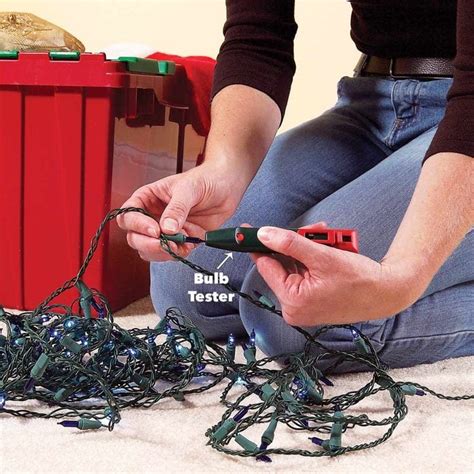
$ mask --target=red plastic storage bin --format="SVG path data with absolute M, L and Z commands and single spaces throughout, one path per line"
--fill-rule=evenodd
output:
M 181 170 L 183 166 L 187 87 L 184 72 L 172 63 L 126 58 L 122 61 L 108 61 L 103 54 L 20 53 L 4 52 L 0 54 L 0 176 L 1 210 L 0 249 L 0 304 L 10 308 L 32 309 L 51 292 L 76 273 L 99 223 L 111 208 L 119 207 L 135 189 L 142 185 Z M 149 289 L 148 266 L 127 245 L 124 235 L 113 222 L 107 230 L 85 277 L 86 284 L 105 293 L 114 310 L 148 294 Z M 60 297 L 56 302 L 71 302 L 72 293 Z M 195 159 L 197 153 L 190 150 L 187 154 Z M 194 144 L 198 149 L 201 143 L 194 137 Z M 187 168 L 195 164 L 190 161 L 184 161 Z

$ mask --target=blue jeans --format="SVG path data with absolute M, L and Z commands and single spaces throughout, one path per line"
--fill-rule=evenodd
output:
M 383 79 L 366 77 L 355 78 L 343 77 L 338 84 L 338 100 L 335 107 L 318 117 L 278 136 L 234 215 L 224 226 L 236 226 L 246 222 L 256 226 L 301 226 L 324 220 L 331 227 L 357 228 L 359 232 L 361 253 L 377 261 L 383 257 L 395 235 L 410 200 L 420 172 L 422 160 L 445 110 L 447 92 L 452 81 L 448 79 L 428 81 Z M 383 319 L 361 322 L 358 326 L 370 339 L 382 360 L 391 367 L 401 367 L 474 354 L 474 232 L 471 231 L 438 272 L 421 298 L 405 311 Z M 225 338 L 230 332 L 243 336 L 253 329 L 257 331 L 257 345 L 268 355 L 301 351 L 305 342 L 303 337 L 276 315 L 257 308 L 243 299 L 228 303 L 191 303 L 187 291 L 194 290 L 206 292 L 223 291 L 218 285 L 194 285 L 192 270 L 177 262 L 151 264 L 151 293 L 156 312 L 163 316 L 167 307 L 176 306 L 193 319 L 208 339 Z M 246 254 L 234 254 L 234 260 L 226 262 L 222 268 L 235 286 L 248 293 L 255 289 L 277 302 Z M 224 251 L 202 246 L 191 254 L 191 261 L 213 271 L 224 258 Z M 334 329 L 321 336 L 321 342 L 334 349 L 354 350 L 351 334 L 348 330 Z M 340 370 L 359 370 L 360 367 L 342 365 Z

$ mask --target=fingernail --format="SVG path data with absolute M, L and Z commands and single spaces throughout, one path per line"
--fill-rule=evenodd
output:
M 163 226 L 167 231 L 172 232 L 177 232 L 178 230 L 178 224 L 176 220 L 170 218 L 166 218 L 163 223 Z
M 257 235 L 260 241 L 267 241 L 271 240 L 272 236 L 274 232 L 272 228 L 268 227 L 263 227 L 258 230 Z
M 149 227 L 147 230 L 148 234 L 153 237 L 158 238 L 158 235 L 156 229 L 152 227 Z

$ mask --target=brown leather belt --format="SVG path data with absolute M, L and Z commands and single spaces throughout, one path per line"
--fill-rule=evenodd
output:
M 428 80 L 453 77 L 454 67 L 453 69 L 452 59 L 444 58 L 384 58 L 362 54 L 354 70 L 354 76 L 386 76 L 397 79 L 412 78 L 424 80 Z

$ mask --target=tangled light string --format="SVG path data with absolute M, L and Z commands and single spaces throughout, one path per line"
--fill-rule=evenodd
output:
M 396 382 L 387 372 L 368 338 L 352 325 L 322 326 L 312 335 L 299 327 L 293 327 L 307 339 L 302 353 L 282 355 L 256 360 L 255 335 L 243 346 L 246 364 L 235 362 L 236 340 L 231 334 L 225 348 L 206 340 L 190 319 L 176 308 L 168 309 L 164 318 L 153 328 L 125 330 L 116 324 L 105 296 L 84 284 L 83 277 L 93 256 L 105 226 L 119 215 L 129 212 L 149 213 L 139 208 L 124 208 L 111 211 L 100 225 L 78 274 L 51 294 L 34 310 L 15 315 L 0 308 L 0 321 L 6 328 L 5 334 L 0 333 L 0 414 L 28 418 L 54 418 L 65 427 L 94 430 L 106 427 L 111 430 L 120 422 L 122 409 L 136 407 L 149 408 L 168 396 L 181 401 L 188 395 L 202 392 L 221 383 L 225 385 L 220 399 L 226 409 L 220 421 L 205 432 L 211 447 L 228 454 L 255 458 L 270 463 L 272 454 L 295 454 L 314 457 L 333 456 L 376 446 L 387 440 L 407 413 L 406 396 L 431 394 L 441 399 L 455 401 L 473 399 L 474 395 L 446 396 L 413 382 Z M 322 387 L 333 383 L 318 368 L 318 362 L 329 357 L 335 361 L 326 372 L 345 362 L 356 362 L 365 366 L 372 374 L 370 381 L 359 389 L 327 398 Z M 388 393 L 392 400 L 393 414 L 380 420 L 371 419 L 367 414 L 349 414 L 347 410 L 380 392 Z M 352 331 L 355 351 L 339 351 L 328 348 L 318 341 L 318 336 L 336 327 Z M 292 430 L 305 433 L 306 449 L 270 448 L 278 425 L 285 425 Z M 346 431 L 369 426 L 388 427 L 383 435 L 369 442 L 353 445 L 341 442 Z M 264 296 L 256 299 L 229 284 L 223 284 L 226 289 L 281 317 L 282 313 Z M 164 235 L 160 237 L 162 248 L 176 259 L 193 269 L 207 275 L 212 273 L 174 253 Z M 70 306 L 54 304 L 53 299 L 75 286 L 80 295 Z M 242 433 L 258 424 L 263 426 L 258 441 Z M 18 408 L 38 400 L 43 408 L 37 410 Z M 269 363 L 286 358 L 284 368 L 273 369 Z M 232 401 L 235 384 L 240 387 L 239 395 Z

